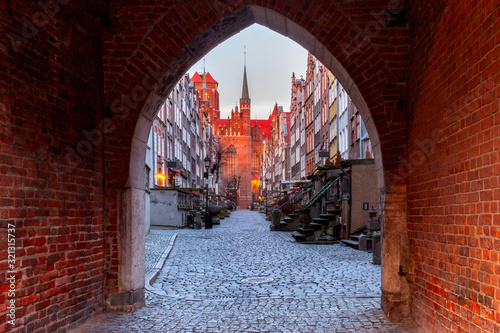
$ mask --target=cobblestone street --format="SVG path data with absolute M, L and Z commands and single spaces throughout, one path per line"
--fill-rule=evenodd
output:
M 146 240 L 146 276 L 162 256 L 170 240 L 174 239 L 175 243 L 163 268 L 152 287 L 146 293 L 146 306 L 132 313 L 124 314 L 106 313 L 72 332 L 305 332 L 419 332 L 407 325 L 397 325 L 388 321 L 380 308 L 380 266 L 371 265 L 371 254 L 355 250 L 339 245 L 308 245 L 295 243 L 288 232 L 269 232 L 269 223 L 258 212 L 238 210 L 211 230 L 180 229 L 176 230 L 152 230 Z

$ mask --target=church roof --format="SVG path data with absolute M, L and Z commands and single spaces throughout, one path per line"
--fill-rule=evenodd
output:
M 272 137 L 271 136 L 271 120 L 269 119 L 253 119 L 255 120 L 251 120 L 251 127 L 253 127 L 256 125 L 260 127 L 262 133 L 268 138 Z
M 201 75 L 197 72 L 195 72 L 190 81 L 197 83 L 203 83 L 203 79 Z M 218 84 L 218 82 L 214 79 L 213 78 L 209 72 L 207 72 L 206 75 L 206 83 L 213 83 Z
M 218 82 L 213 78 L 209 72 L 207 72 L 206 75 L 206 82 L 209 83 L 213 83 L 218 84 Z
M 199 72 L 195 72 L 195 74 L 191 77 L 190 81 L 193 82 L 198 83 L 202 83 L 203 81 L 202 77 L 197 73 Z
M 228 119 L 219 119 L 221 118 L 217 119 L 217 124 L 223 125 L 227 125 L 228 121 Z

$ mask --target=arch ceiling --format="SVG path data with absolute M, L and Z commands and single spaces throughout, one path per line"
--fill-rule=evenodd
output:
M 352 5 L 323 2 L 317 5 L 304 1 L 286 3 L 281 11 L 276 11 L 278 1 L 269 1 L 258 7 L 253 0 L 246 5 L 219 1 L 201 10 L 204 6 L 202 1 L 194 12 L 183 3 L 177 3 L 173 9 L 170 2 L 161 2 L 129 8 L 129 4 L 113 3 L 109 31 L 105 45 L 105 55 L 104 60 L 106 105 L 108 113 L 124 120 L 127 127 L 135 127 L 133 140 L 125 131 L 110 133 L 110 140 L 131 142 L 132 152 L 138 151 L 131 161 L 143 161 L 144 149 L 134 149 L 145 145 L 151 123 L 159 107 L 179 78 L 195 63 L 213 48 L 231 36 L 254 23 L 260 24 L 294 40 L 312 53 L 330 69 L 352 98 L 365 121 L 375 152 L 377 168 L 382 171 L 382 153 L 379 142 L 379 132 L 385 133 L 393 125 L 404 123 L 404 112 L 397 106 L 404 98 L 405 72 L 407 65 L 404 57 L 387 56 L 387 40 L 403 45 L 407 40 L 407 28 L 389 28 L 384 26 L 383 17 L 387 8 L 369 8 L 353 11 Z M 143 180 L 131 178 L 128 186 L 142 186 Z M 138 20 L 142 12 L 149 20 Z M 383 187 L 383 177 L 379 176 L 379 187 Z M 143 167 L 131 164 L 131 169 Z

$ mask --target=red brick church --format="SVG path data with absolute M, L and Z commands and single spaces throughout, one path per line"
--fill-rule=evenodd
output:
M 196 72 L 191 80 L 195 82 L 195 88 L 207 94 L 205 98 L 209 100 L 212 107 L 208 108 L 208 113 L 213 125 L 213 132 L 216 136 L 222 151 L 222 184 L 223 193 L 237 203 L 240 208 L 247 208 L 250 203 L 258 200 L 260 184 L 260 177 L 263 143 L 270 138 L 271 128 L 271 119 L 259 120 L 251 118 L 251 101 L 248 88 L 246 66 L 244 68 L 242 94 L 240 100 L 240 105 L 235 107 L 227 119 L 220 119 L 219 102 L 219 95 L 216 88 L 218 84 L 208 72 L 201 75 Z

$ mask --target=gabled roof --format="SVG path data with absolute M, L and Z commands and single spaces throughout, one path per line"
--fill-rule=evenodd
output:
M 217 124 L 219 125 L 223 125 L 227 126 L 228 124 L 228 119 L 217 119 Z
M 271 120 L 267 119 L 253 119 L 255 120 L 251 120 L 251 127 L 253 127 L 256 125 L 260 127 L 262 133 L 269 139 L 270 139 L 271 135 Z
M 218 84 L 218 82 L 213 78 L 209 72 L 207 72 L 206 75 L 206 82 L 209 83 L 213 83 Z
M 195 72 L 190 81 L 197 83 L 203 83 L 203 79 L 201 75 L 197 72 Z M 207 72 L 206 75 L 206 83 L 218 84 L 218 82 L 214 79 L 213 78 L 209 72 Z
M 202 77 L 197 73 L 199 72 L 195 72 L 195 74 L 191 77 L 190 81 L 193 82 L 198 83 L 202 83 L 203 81 Z

